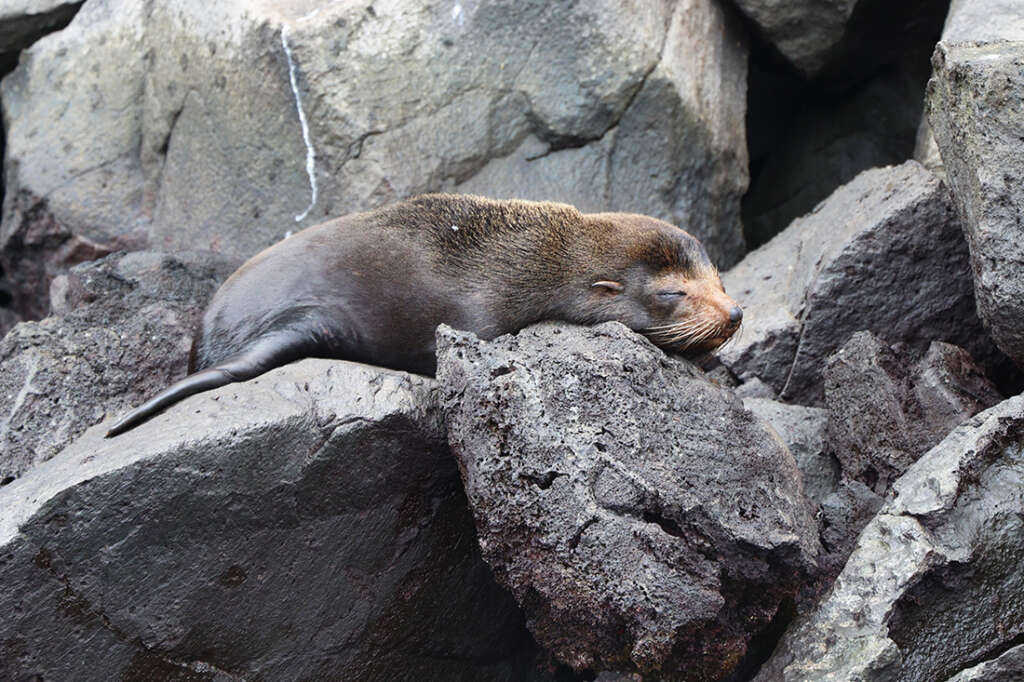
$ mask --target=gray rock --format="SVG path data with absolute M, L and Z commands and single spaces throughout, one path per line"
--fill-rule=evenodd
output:
M 0 343 L 0 480 L 7 481 L 18 476 L 38 462 L 53 456 L 89 427 L 104 418 L 126 410 L 185 375 L 192 334 L 207 300 L 238 263 L 207 253 L 183 253 L 173 256 L 151 252 L 112 255 L 103 260 L 74 267 L 69 273 L 54 280 L 52 292 L 54 315 L 39 322 L 20 323 Z
M 27 47 L 44 35 L 67 25 L 82 4 L 82 0 L 69 2 L 65 0 L 5 0 L 0 6 L 0 54 L 17 52 Z
M 943 340 L 964 347 L 987 368 L 999 358 L 976 318 L 967 251 L 947 189 L 930 173 L 913 161 L 898 166 L 867 171 L 836 191 L 830 198 L 722 276 L 727 291 L 745 308 L 744 324 L 738 338 L 717 352 L 720 360 L 744 383 L 755 376 L 769 385 L 786 401 L 812 405 L 822 399 L 821 369 L 826 358 L 858 330 L 870 330 L 888 343 L 901 342 L 922 353 L 932 340 Z
M 495 585 L 473 541 L 472 524 L 447 447 L 432 380 L 350 363 L 306 359 L 253 380 L 192 397 L 121 437 L 104 440 L 102 428 L 93 428 L 66 450 L 0 490 L 0 611 L 0 679 L 177 679 L 515 680 L 530 679 L 532 647 L 512 598 Z
M 860 533 L 873 518 L 884 502 L 883 498 L 862 482 L 848 478 L 841 478 L 834 490 L 824 497 L 819 508 L 819 528 L 822 551 L 819 561 L 821 572 L 820 583 L 828 585 L 842 570 L 855 546 Z
M 915 440 L 905 406 L 908 402 L 908 385 L 905 363 L 901 363 L 893 352 L 868 332 L 857 332 L 829 359 L 823 371 L 825 383 L 825 399 L 829 408 L 828 431 L 829 442 L 840 464 L 844 478 L 861 482 L 878 494 L 883 494 L 889 487 L 928 447 Z
M 826 401 L 829 407 L 829 443 L 840 462 L 844 477 L 861 481 L 880 494 L 920 456 L 940 441 L 961 422 L 1002 401 L 999 392 L 965 350 L 951 344 L 933 342 L 921 359 L 914 363 L 912 353 L 901 347 L 888 348 L 868 332 L 858 332 L 829 359 L 824 371 Z
M 941 38 L 944 42 L 987 42 L 1009 40 L 1024 40 L 1024 15 L 1017 0 L 951 0 Z M 914 157 L 930 170 L 945 179 L 945 171 L 940 153 L 926 115 L 921 120 Z
M 829 451 L 826 436 L 828 413 L 826 409 L 785 404 L 774 400 L 758 397 L 743 397 L 744 407 L 766 422 L 775 430 L 792 454 L 801 473 L 804 495 L 816 505 L 820 505 L 825 497 L 834 491 L 839 481 L 839 466 Z
M 830 53 L 842 37 L 848 20 L 857 4 L 857 0 L 835 0 L 828 2 L 809 0 L 734 0 L 741 10 L 754 21 L 765 36 L 804 76 L 812 77 L 821 69 Z
M 1024 679 L 1024 645 L 1019 645 L 1010 649 L 993 660 L 987 661 L 962 671 L 950 678 L 946 682 L 1013 682 Z
M 932 447 L 948 434 L 955 426 L 981 411 L 1000 403 L 1003 397 L 966 350 L 954 345 L 940 342 L 932 342 L 923 358 L 911 368 L 910 382 L 912 387 L 911 410 L 915 434 L 925 449 Z
M 797 621 L 755 679 L 762 682 L 863 681 L 931 682 L 946 679 L 969 666 L 1003 652 L 1024 634 L 1024 603 L 1018 598 L 1024 588 L 1024 520 L 1024 397 L 1014 397 L 972 418 L 917 461 L 894 485 L 894 496 L 862 532 L 854 551 L 832 589 L 815 611 Z
M 147 241 L 157 249 L 203 248 L 246 256 L 303 226 L 426 191 L 462 189 L 491 194 L 574 201 L 587 209 L 635 210 L 671 220 L 697 235 L 722 265 L 732 264 L 744 253 L 738 203 L 748 184 L 744 130 L 746 49 L 742 31 L 713 0 L 654 3 L 445 2 L 333 3 L 299 0 L 281 8 L 249 3 L 148 3 L 141 0 L 91 0 L 66 30 L 34 45 L 1 88 L 8 138 L 5 172 L 7 183 L 0 257 L 21 298 L 39 297 L 36 286 L 67 266 L 52 254 L 64 243 L 80 243 L 102 252 Z
M 484 556 L 526 611 L 529 627 L 539 643 L 573 668 L 636 670 L 664 679 L 721 678 L 739 663 L 751 638 L 767 625 L 783 601 L 790 600 L 812 568 L 817 545 L 813 523 L 802 496 L 797 466 L 777 435 L 745 409 L 730 391 L 711 384 L 690 362 L 668 357 L 645 339 L 615 322 L 588 328 L 546 323 L 485 343 L 470 334 L 441 327 L 438 332 L 439 380 L 451 447 L 458 458 Z
M 904 473 L 910 465 L 963 421 L 1002 400 L 997 391 L 965 351 L 949 344 L 933 342 L 924 356 L 915 364 L 904 347 L 889 348 L 868 332 L 858 332 L 829 359 L 824 372 L 826 402 L 828 406 L 828 451 L 840 465 L 840 483 L 821 505 L 821 515 L 824 575 L 837 575 L 853 548 L 857 537 L 878 509 L 892 482 Z
M 1024 255 L 1024 230 L 1019 221 L 1024 202 L 1024 192 L 1018 179 L 1024 162 L 1024 151 L 1017 131 L 1024 128 L 1024 114 L 1019 105 L 1024 97 L 1024 72 L 1020 69 L 1024 54 L 1024 29 L 1014 42 L 940 42 L 933 58 L 934 76 L 930 82 L 928 100 L 929 120 L 936 137 L 970 249 L 978 311 L 997 346 L 1020 366 L 1024 366 L 1024 280 L 1020 276 Z M 1019 19 L 1014 34 L 1022 26 Z

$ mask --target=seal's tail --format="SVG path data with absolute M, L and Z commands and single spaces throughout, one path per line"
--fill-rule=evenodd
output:
M 128 430 L 145 421 L 163 409 L 187 397 L 197 393 L 219 387 L 237 380 L 227 372 L 217 367 L 199 371 L 174 384 L 140 406 L 134 409 L 109 428 L 106 434 L 107 439 L 116 436 Z
M 163 409 L 189 396 L 235 382 L 245 381 L 306 355 L 315 341 L 294 332 L 284 331 L 261 339 L 250 348 L 218 364 L 190 375 L 161 392 L 117 421 L 106 433 L 107 438 L 117 436 L 147 420 Z

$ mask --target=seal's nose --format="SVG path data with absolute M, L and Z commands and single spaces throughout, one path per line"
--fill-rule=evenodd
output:
M 733 306 L 729 311 L 729 319 L 732 324 L 739 324 L 743 317 L 743 312 L 741 308 L 737 306 Z

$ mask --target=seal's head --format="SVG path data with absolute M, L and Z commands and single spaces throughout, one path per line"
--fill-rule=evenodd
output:
M 630 237 L 623 245 L 626 266 L 608 278 L 597 279 L 590 285 L 593 296 L 615 311 L 614 318 L 647 336 L 655 344 L 669 351 L 692 354 L 714 350 L 731 338 L 740 327 L 743 312 L 734 300 L 726 294 L 718 273 L 700 242 L 684 231 L 670 224 L 645 216 L 629 214 L 599 214 L 601 218 L 611 219 L 620 227 L 626 227 Z

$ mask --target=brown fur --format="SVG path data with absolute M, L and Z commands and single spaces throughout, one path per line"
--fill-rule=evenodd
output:
M 374 211 L 343 217 L 303 231 L 257 254 L 228 279 L 211 301 L 195 340 L 189 370 L 199 370 L 128 415 L 107 434 L 117 434 L 188 394 L 252 377 L 302 356 L 343 358 L 428 374 L 434 373 L 434 329 L 442 322 L 488 339 L 548 318 L 586 324 L 617 319 L 671 351 L 708 350 L 724 342 L 738 327 L 738 307 L 723 291 L 718 274 L 698 241 L 678 228 L 647 216 L 618 213 L 584 214 L 565 204 L 493 200 L 470 196 L 438 194 L 422 196 Z

